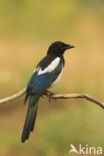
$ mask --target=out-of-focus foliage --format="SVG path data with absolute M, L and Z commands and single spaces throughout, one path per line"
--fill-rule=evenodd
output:
M 84 16 L 83 11 L 88 14 L 91 15 L 96 15 L 96 17 L 103 19 L 104 7 L 104 1 L 102 0 L 95 0 L 89 1 L 91 0 L 85 1 L 81 0 L 77 0 L 71 1 L 73 0 L 66 1 L 68 0 L 54 1 L 56 0 L 50 1 L 46 0 L 43 2 L 40 0 L 34 0 L 36 1 L 30 0 L 20 0 L 16 1 L 12 0 L 1 0 L 0 5 L 0 13 L 1 17 L 0 24 L 0 33 L 3 34 L 7 35 L 8 33 L 11 34 L 20 34 L 18 35 L 27 34 L 32 36 L 36 35 L 35 36 L 40 38 L 41 37 L 45 39 L 47 38 L 51 38 L 55 36 L 61 37 L 63 36 L 67 36 L 67 31 L 63 31 L 64 29 L 68 30 L 68 32 L 72 33 L 73 31 L 71 30 L 75 29 L 77 21 L 82 19 L 82 16 Z
M 2 98 L 11 95 L 26 86 L 29 78 L 38 62 L 46 53 L 49 44 L 56 40 L 61 40 L 65 42 L 70 43 L 76 46 L 76 48 L 71 50 L 65 54 L 65 58 L 66 62 L 62 79 L 58 85 L 52 89 L 54 92 L 67 93 L 78 92 L 80 93 L 85 92 L 92 95 L 94 97 L 104 100 L 104 26 L 104 0 L 62 0 L 52 1 L 44 0 L 44 2 L 40 0 L 1 0 L 0 3 L 0 98 Z M 89 102 L 82 100 L 60 100 L 55 102 L 54 100 L 49 103 L 47 98 L 45 99 L 41 98 L 39 105 L 38 115 L 36 123 L 36 127 L 34 131 L 31 135 L 28 141 L 24 144 L 20 143 L 21 134 L 27 109 L 27 106 L 23 106 L 24 97 L 20 98 L 7 104 L 0 106 L 0 155 L 5 156 L 31 156 L 54 156 L 67 156 L 70 149 L 70 144 L 73 144 L 77 146 L 81 143 L 82 145 L 99 146 L 103 147 L 104 143 L 104 122 L 103 124 L 104 112 L 99 107 Z

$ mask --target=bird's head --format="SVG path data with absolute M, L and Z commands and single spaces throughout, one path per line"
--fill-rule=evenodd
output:
M 47 54 L 59 56 L 63 55 L 65 51 L 69 49 L 74 48 L 74 46 L 69 44 L 63 43 L 65 42 L 57 41 L 53 43 L 49 46 Z

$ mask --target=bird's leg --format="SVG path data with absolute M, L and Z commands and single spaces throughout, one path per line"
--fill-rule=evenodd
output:
M 40 97 L 44 98 L 46 96 L 44 94 Z
M 45 93 L 48 94 L 49 98 L 49 103 L 51 100 L 53 95 L 54 95 L 56 94 L 48 90 L 47 89 Z

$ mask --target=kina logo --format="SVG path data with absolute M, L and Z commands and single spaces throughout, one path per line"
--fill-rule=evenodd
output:
M 76 148 L 73 144 L 69 145 L 71 146 L 71 148 L 69 152 L 69 154 L 74 153 L 78 154 L 79 156 L 79 154 L 83 155 L 92 154 L 99 155 L 103 154 L 102 147 L 96 147 L 92 146 L 94 147 L 90 147 L 86 144 L 87 145 L 83 146 L 80 144 L 79 143 L 79 147 L 77 150 Z

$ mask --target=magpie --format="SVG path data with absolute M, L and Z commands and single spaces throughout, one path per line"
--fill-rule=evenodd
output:
M 56 41 L 50 45 L 48 49 L 47 54 L 40 62 L 36 67 L 28 83 L 26 90 L 26 94 L 24 102 L 25 104 L 27 100 L 29 97 L 29 104 L 27 112 L 27 114 L 23 130 L 22 134 L 21 141 L 24 142 L 29 138 L 30 132 L 32 132 L 34 129 L 35 122 L 36 120 L 38 105 L 39 98 L 41 97 L 48 88 L 52 87 L 60 80 L 62 73 L 63 68 L 65 64 L 65 61 L 63 56 L 64 52 L 68 49 L 74 48 L 74 46 L 60 41 Z

